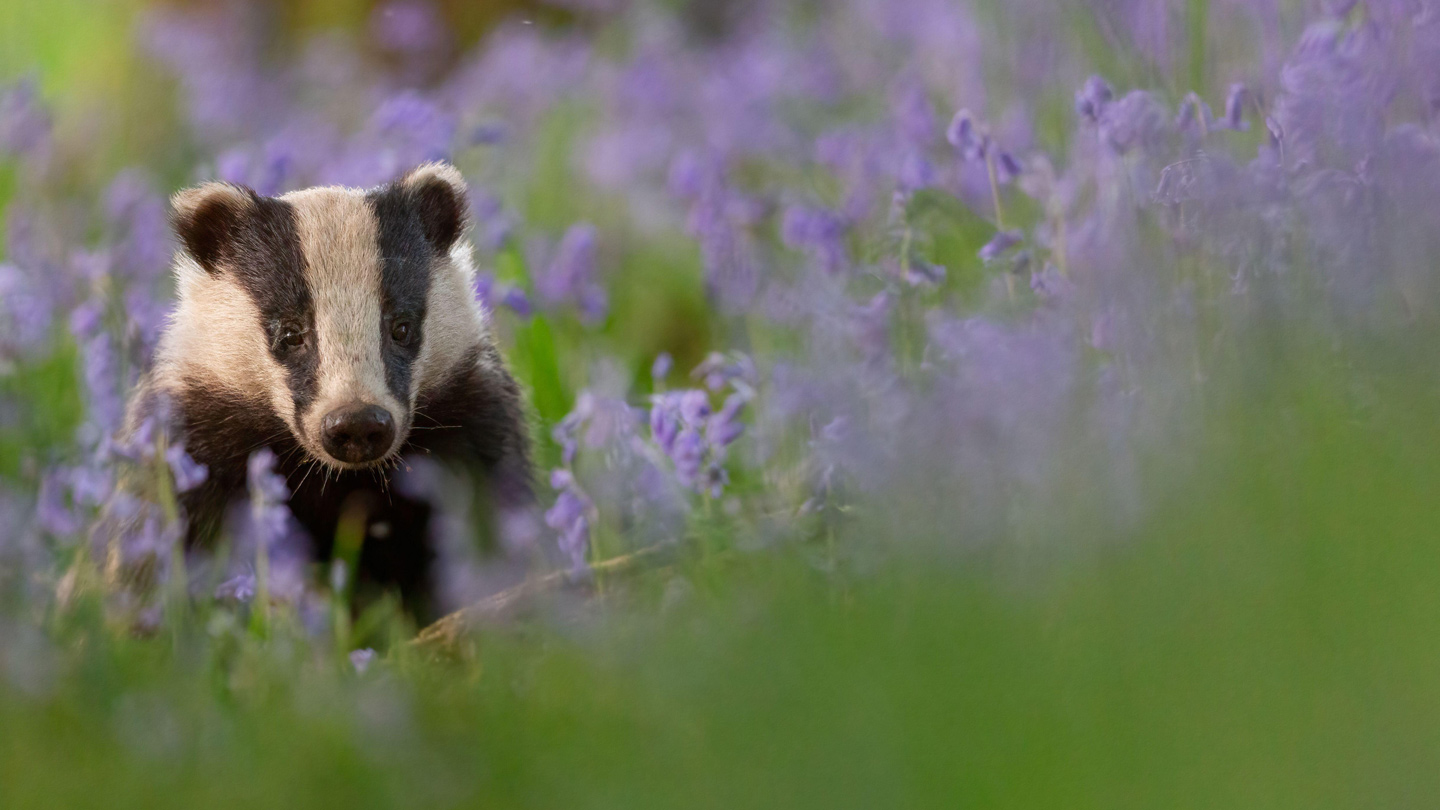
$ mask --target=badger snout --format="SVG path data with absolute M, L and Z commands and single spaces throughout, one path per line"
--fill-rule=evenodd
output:
M 383 458 L 390 450 L 395 438 L 395 424 L 392 415 L 385 409 L 376 405 L 355 403 L 332 410 L 323 417 L 321 425 L 322 444 L 326 452 L 338 461 L 351 464 L 366 464 Z

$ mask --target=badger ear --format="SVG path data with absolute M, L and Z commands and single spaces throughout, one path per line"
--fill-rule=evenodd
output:
M 399 184 L 411 201 L 422 223 L 426 240 L 437 254 L 446 254 L 460 237 L 467 224 L 467 187 L 461 173 L 452 165 L 442 162 L 433 162 L 417 167 L 400 180 Z
M 213 274 L 220 273 L 220 263 L 248 215 L 253 211 L 257 200 L 256 192 L 244 187 L 222 182 L 211 182 L 176 193 L 171 199 L 174 228 L 188 252 L 204 269 Z

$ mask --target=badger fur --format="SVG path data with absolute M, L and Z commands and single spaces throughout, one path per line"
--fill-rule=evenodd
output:
M 472 472 L 493 505 L 522 502 L 529 494 L 528 444 L 520 392 L 497 350 L 485 312 L 473 294 L 474 271 L 466 239 L 467 190 L 457 169 L 439 163 L 422 166 L 392 184 L 369 190 L 319 186 L 271 198 L 234 184 L 208 183 L 174 195 L 174 227 L 182 245 L 175 262 L 178 302 L 156 351 L 154 362 L 132 400 L 127 422 L 133 426 L 162 408 L 191 456 L 210 470 L 205 484 L 181 497 L 191 547 L 213 543 L 229 507 L 245 495 L 247 459 L 263 446 L 272 448 L 292 492 L 289 507 L 310 538 L 315 561 L 328 558 L 342 510 L 363 509 L 369 529 L 356 573 L 360 588 L 397 591 L 417 619 L 430 616 L 434 553 L 428 538 L 429 504 L 403 496 L 389 481 L 404 457 L 424 453 Z

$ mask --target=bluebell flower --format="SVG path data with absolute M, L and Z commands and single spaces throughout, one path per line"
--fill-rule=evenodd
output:
M 652 364 L 651 371 L 651 376 L 654 381 L 662 381 L 669 376 L 673 368 L 674 362 L 672 356 L 667 352 L 662 352 L 656 356 Z
M 1219 123 L 1224 128 L 1236 131 L 1246 131 L 1249 127 L 1248 122 L 1244 120 L 1244 109 L 1249 97 L 1249 91 L 1243 83 L 1235 83 L 1230 86 L 1225 103 L 1223 117 Z
M 1075 94 L 1075 110 L 1083 118 L 1093 122 L 1098 121 L 1101 116 L 1114 97 L 1114 92 L 1109 83 L 1099 76 L 1090 76 Z
M 176 492 L 183 493 L 191 491 L 203 484 L 208 478 L 209 471 L 206 466 L 195 461 L 186 451 L 183 444 L 173 444 L 166 449 L 166 460 L 174 476 Z
M 105 436 L 112 434 L 119 426 L 123 416 L 124 404 L 119 390 L 120 380 L 119 360 L 113 340 L 109 333 L 100 331 L 84 343 L 82 352 L 83 362 L 83 374 L 87 399 L 89 420 Z
M 376 657 L 376 651 L 369 648 L 353 650 L 348 657 L 351 664 L 356 673 L 362 675 L 366 673 Z
M 579 223 L 569 228 L 556 247 L 548 265 L 535 276 L 535 290 L 542 302 L 549 306 L 568 304 L 576 307 L 585 321 L 596 322 L 603 318 L 608 308 L 607 294 L 598 281 L 597 234 L 595 227 L 587 223 Z
M 990 142 L 989 136 L 983 132 L 968 109 L 961 109 L 955 114 L 946 131 L 946 140 L 967 160 L 982 160 L 989 150 Z
M 242 573 L 229 578 L 217 586 L 214 596 L 216 600 L 241 603 L 247 603 L 253 600 L 256 594 L 256 579 L 254 573 Z
M 517 286 L 511 286 L 506 291 L 501 299 L 501 303 L 521 318 L 530 318 L 533 313 L 533 308 L 529 299 L 524 290 Z
M 555 503 L 545 514 L 546 525 L 558 532 L 559 547 L 568 560 L 573 573 L 581 572 L 587 567 L 586 558 L 588 552 L 590 530 L 589 513 L 594 507 L 587 495 L 581 490 L 572 473 L 564 469 L 555 469 L 551 475 L 551 485 L 558 493 Z
M 1023 232 L 1017 229 L 998 232 L 983 246 L 978 255 L 984 261 L 989 262 L 998 258 L 1023 241 Z
M 38 82 L 34 76 L 28 76 L 7 87 L 0 87 L 0 153 L 23 157 L 38 158 L 49 148 L 51 136 L 51 122 L 49 113 L 39 99 Z
M 265 447 L 251 454 L 247 464 L 247 485 L 250 497 L 249 508 L 251 540 L 258 545 L 270 546 L 286 537 L 289 532 L 291 516 L 287 503 L 291 494 L 284 478 L 275 472 L 276 456 L 270 448 Z
M 391 0 L 376 7 L 370 19 L 370 34 L 374 41 L 383 49 L 408 54 L 421 54 L 442 49 L 448 44 L 449 33 L 445 22 L 434 5 L 423 0 Z

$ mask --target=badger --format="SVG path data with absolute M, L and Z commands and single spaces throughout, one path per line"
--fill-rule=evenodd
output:
M 153 363 L 132 394 L 126 421 L 131 427 L 163 409 L 170 429 L 209 474 L 203 485 L 181 496 L 188 548 L 215 543 L 231 505 L 246 495 L 248 458 L 263 447 L 271 447 L 291 492 L 289 507 L 310 541 L 313 561 L 329 558 L 342 514 L 361 509 L 368 530 L 355 574 L 357 587 L 397 592 L 415 619 L 432 618 L 435 553 L 429 538 L 430 504 L 402 494 L 391 480 L 405 457 L 421 453 L 471 472 L 491 505 L 525 504 L 530 494 L 527 428 L 520 390 L 497 349 L 486 311 L 474 296 L 465 181 L 452 165 L 432 162 L 380 188 L 315 187 L 267 198 L 244 186 L 212 181 L 173 196 L 173 227 L 179 241 L 174 267 L 178 302 L 157 345 Z

